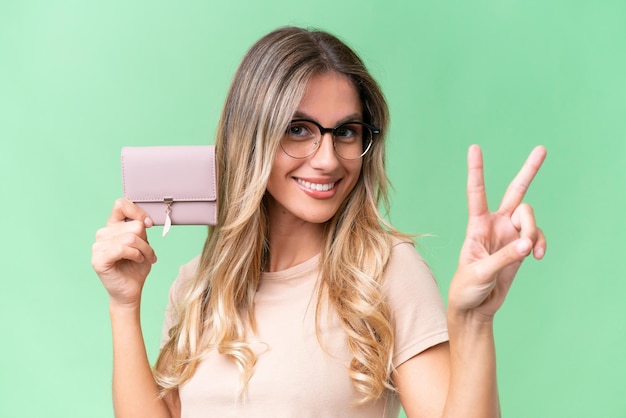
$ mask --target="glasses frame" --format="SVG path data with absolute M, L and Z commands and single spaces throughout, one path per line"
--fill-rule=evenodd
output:
M 290 157 L 296 159 L 305 159 L 315 154 L 319 148 L 323 138 L 326 133 L 331 133 L 333 144 L 333 148 L 337 156 L 345 160 L 354 160 L 362 157 L 367 153 L 378 136 L 382 132 L 379 128 L 361 121 L 350 121 L 342 123 L 333 128 L 328 128 L 324 127 L 314 120 L 303 118 L 297 118 L 299 119 L 294 119 L 289 122 L 289 126 L 295 123 L 302 122 L 306 122 L 311 123 L 318 127 L 321 136 L 319 141 L 314 142 L 315 148 L 308 155 L 301 157 L 297 157 L 293 156 L 286 151 L 283 146 L 282 139 L 280 142 L 281 149 Z M 364 150 L 358 157 L 350 158 L 343 157 L 337 152 L 335 138 L 335 132 L 339 129 L 347 125 L 351 125 L 352 124 L 358 124 L 368 129 L 371 133 L 371 137 L 368 144 L 363 144 Z

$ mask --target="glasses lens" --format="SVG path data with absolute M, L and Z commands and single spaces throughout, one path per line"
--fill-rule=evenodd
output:
M 365 154 L 370 147 L 372 140 L 372 132 L 368 127 L 358 122 L 352 122 L 350 123 L 344 124 L 334 129 L 333 134 L 336 153 L 341 157 L 345 159 L 354 159 L 359 158 Z
M 317 148 L 321 137 L 320 129 L 314 123 L 307 121 L 292 121 L 287 128 L 287 129 L 280 144 L 285 153 L 294 158 L 305 158 L 313 154 Z

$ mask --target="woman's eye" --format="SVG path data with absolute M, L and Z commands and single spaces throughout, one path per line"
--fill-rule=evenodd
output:
M 351 130 L 347 128 L 342 128 L 337 131 L 337 136 L 342 137 L 348 137 L 353 136 L 354 132 Z
M 305 138 L 311 136 L 311 130 L 309 129 L 304 125 L 295 125 L 293 124 L 289 126 L 288 130 L 288 134 L 293 137 Z
M 351 139 L 355 138 L 359 136 L 359 132 L 357 127 L 355 126 L 339 126 L 335 131 L 335 136 L 340 139 Z

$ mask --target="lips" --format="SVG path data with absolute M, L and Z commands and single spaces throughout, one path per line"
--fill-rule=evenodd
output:
M 313 182 L 304 180 L 299 178 L 295 178 L 298 183 L 305 188 L 308 189 L 312 191 L 327 191 L 332 190 L 335 186 L 336 182 L 318 183 Z

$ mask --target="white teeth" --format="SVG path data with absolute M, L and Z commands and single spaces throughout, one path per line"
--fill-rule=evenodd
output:
M 311 183 L 310 182 L 299 179 L 297 179 L 298 183 L 304 186 L 305 188 L 316 191 L 326 191 L 330 190 L 334 187 L 335 183 L 334 182 L 325 184 L 321 184 Z

